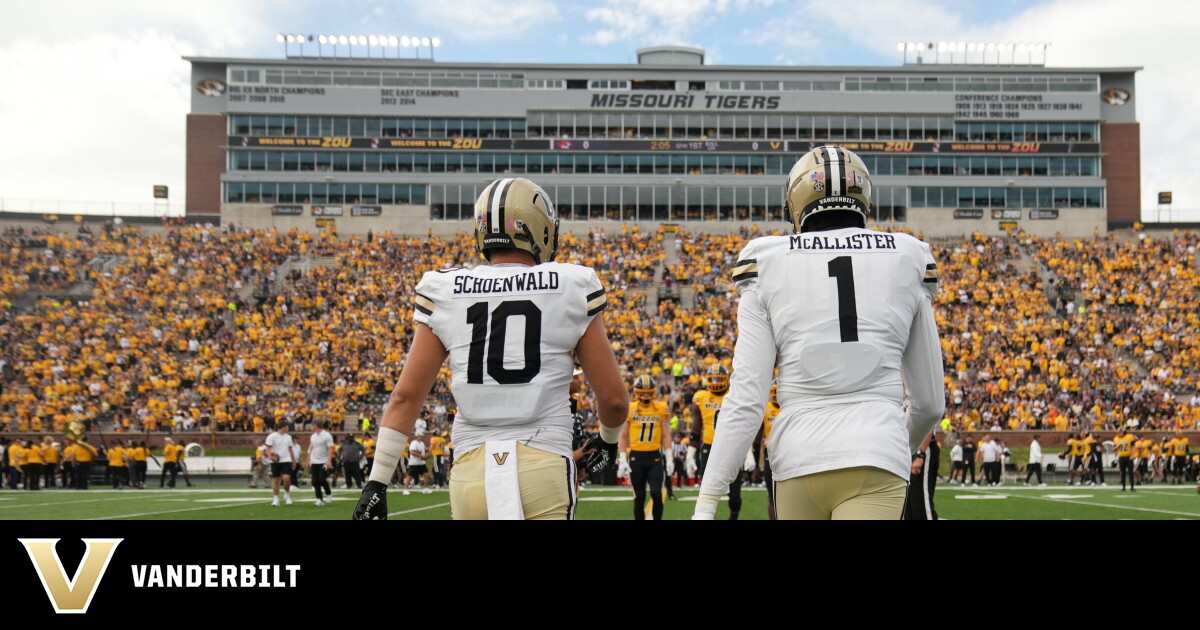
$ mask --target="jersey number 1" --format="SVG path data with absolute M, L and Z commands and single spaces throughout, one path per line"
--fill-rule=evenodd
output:
M 855 289 L 851 256 L 840 256 L 829 261 L 828 265 L 830 277 L 836 278 L 839 308 L 840 334 L 840 342 L 855 342 L 859 341 Z
M 484 365 L 486 354 L 487 374 L 499 384 L 528 384 L 540 371 L 541 356 L 539 351 L 542 314 L 539 308 L 531 300 L 503 301 L 490 315 L 491 322 L 489 335 L 489 317 L 487 302 L 477 302 L 467 310 L 467 323 L 472 325 L 472 338 L 469 351 L 467 377 L 470 384 L 483 384 Z M 517 315 L 524 316 L 525 325 L 524 336 L 524 366 L 519 369 L 504 368 L 504 355 L 508 318 Z

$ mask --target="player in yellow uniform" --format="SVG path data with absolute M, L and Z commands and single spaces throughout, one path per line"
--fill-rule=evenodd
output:
M 1083 431 L 1084 438 L 1086 475 L 1089 480 L 1089 484 L 1095 486 L 1098 481 L 1101 486 L 1107 486 L 1104 475 L 1103 462 L 1103 458 L 1104 448 L 1103 443 L 1088 431 Z
M 1184 436 L 1181 429 L 1176 429 L 1174 438 L 1170 440 L 1171 452 L 1171 468 L 1175 485 L 1182 484 L 1184 472 L 1187 464 L 1189 449 L 1189 439 Z
M 376 441 L 374 440 L 369 432 L 364 432 L 361 442 L 365 450 L 365 456 L 367 461 L 367 465 L 365 469 L 365 474 L 369 476 L 374 461 L 376 445 Z
M 1069 461 L 1068 486 L 1072 485 L 1076 476 L 1082 477 L 1085 473 L 1084 466 L 1084 462 L 1086 451 L 1086 445 L 1084 441 L 1082 431 L 1077 436 L 1073 436 L 1067 440 Z M 1081 478 L 1080 485 L 1084 482 Z
M 671 442 L 669 427 L 670 414 L 666 402 L 654 400 L 656 391 L 650 375 L 641 374 L 634 381 L 634 391 L 636 402 L 630 406 L 626 423 L 622 428 L 618 441 L 619 477 L 624 472 L 628 472 L 635 496 L 634 505 L 634 520 L 645 520 L 646 485 L 649 484 L 653 520 L 662 520 L 664 506 L 663 497 L 663 483 L 666 475 L 673 474 L 673 463 L 670 458 Z
M 701 432 L 697 435 L 693 429 L 693 441 L 700 443 L 699 453 L 700 457 L 697 472 L 697 484 L 704 474 L 719 418 L 721 407 L 725 396 L 729 389 L 730 377 L 728 369 L 718 362 L 709 368 L 705 378 L 706 389 L 698 392 L 692 397 L 696 411 L 692 416 L 701 420 Z M 741 497 L 742 476 L 740 472 L 730 484 L 729 505 L 731 513 L 730 520 L 737 520 L 742 502 Z
M 114 489 L 119 489 L 124 486 L 128 485 L 128 468 L 127 464 L 128 460 L 126 449 L 119 444 L 115 444 L 107 449 L 108 467 L 108 476 Z
M 1148 437 L 1135 441 L 1134 446 L 1134 452 L 1136 476 L 1138 485 L 1145 484 L 1149 474 L 1149 462 L 1152 442 Z
M 1136 491 L 1135 486 L 1136 477 L 1134 472 L 1133 457 L 1137 440 L 1135 436 L 1127 433 L 1125 429 L 1120 428 L 1113 440 L 1118 460 L 1121 482 L 1121 490 L 1126 491 L 1126 477 L 1129 477 L 1129 491 Z
M 768 493 L 768 515 L 770 520 L 776 520 L 773 482 L 767 445 L 774 421 L 780 413 L 780 407 L 777 396 L 778 387 L 775 383 L 770 390 L 770 399 L 765 411 L 763 422 L 761 442 L 761 466 L 763 474 L 763 480 Z

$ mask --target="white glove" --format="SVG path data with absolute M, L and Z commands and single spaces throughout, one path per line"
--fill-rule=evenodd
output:
M 618 478 L 629 478 L 631 471 L 628 461 L 628 455 L 625 453 L 620 453 L 618 457 L 618 463 L 617 474 Z
M 698 469 L 695 460 L 696 450 L 694 447 L 688 446 L 687 455 L 685 461 L 686 471 L 689 477 L 694 478 Z
M 756 467 L 757 463 L 753 453 L 752 449 L 747 452 L 746 457 L 743 463 L 743 470 L 748 472 L 752 472 Z
M 669 478 L 674 474 L 675 466 L 673 459 L 670 454 L 664 454 L 664 458 L 666 463 L 666 473 Z
M 692 520 L 715 520 L 715 513 L 721 497 L 721 495 L 708 494 L 701 492 L 697 497 L 695 510 L 693 515 Z

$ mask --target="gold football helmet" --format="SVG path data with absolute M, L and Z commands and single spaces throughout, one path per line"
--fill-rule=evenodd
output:
M 805 223 L 811 217 L 822 212 L 852 213 L 853 222 L 859 227 L 865 227 L 866 219 L 870 212 L 872 185 L 870 174 L 863 161 L 854 153 L 842 147 L 830 145 L 815 148 L 800 158 L 790 171 L 785 189 L 785 209 L 797 233 L 805 231 Z
M 716 394 L 724 394 L 729 388 L 730 380 L 728 368 L 717 362 L 708 369 L 706 379 L 706 386 L 709 392 Z
M 640 401 L 645 402 L 649 402 L 653 399 L 655 392 L 655 388 L 651 377 L 647 374 L 641 374 L 635 378 L 633 386 L 636 398 Z
M 770 392 L 769 403 L 779 408 L 778 397 L 778 384 L 776 383 L 771 386 Z
M 505 178 L 494 181 L 484 188 L 475 204 L 476 242 L 481 255 L 488 259 L 488 251 L 494 249 L 517 249 L 528 252 L 540 263 L 553 261 L 557 247 L 559 224 L 552 201 L 541 187 L 526 178 Z

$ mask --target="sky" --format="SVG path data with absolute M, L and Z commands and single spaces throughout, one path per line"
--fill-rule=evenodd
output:
M 637 47 L 677 44 L 704 48 L 708 64 L 799 65 L 901 65 L 897 41 L 978 41 L 1051 42 L 1045 61 L 1049 67 L 1144 67 L 1137 77 L 1137 113 L 1141 126 L 1143 217 L 1157 219 L 1156 192 L 1173 191 L 1175 218 L 1200 220 L 1200 42 L 1200 4 L 1185 0 L 1041 0 L 860 0 L 850 3 L 809 0 L 592 0 L 585 2 L 542 0 L 102 0 L 4 0 L 0 10 L 0 207 L 14 207 L 14 200 L 152 203 L 151 186 L 166 183 L 176 204 L 184 199 L 186 115 L 190 104 L 190 67 L 182 56 L 283 57 L 283 47 L 274 40 L 278 32 L 438 36 L 443 41 L 435 56 L 438 61 L 633 63 Z

